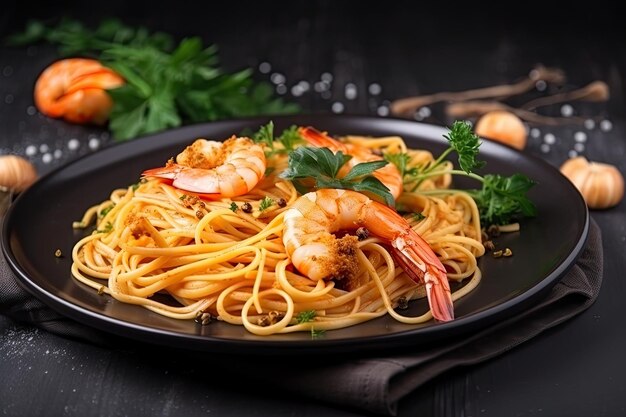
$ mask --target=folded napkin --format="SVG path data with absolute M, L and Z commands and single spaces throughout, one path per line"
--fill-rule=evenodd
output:
M 241 376 L 253 386 L 271 386 L 273 391 L 294 393 L 300 396 L 353 409 L 388 415 L 396 415 L 398 402 L 405 396 L 433 378 L 455 367 L 479 363 L 505 352 L 587 309 L 596 299 L 601 286 L 603 266 L 603 249 L 600 229 L 592 218 L 586 246 L 576 263 L 543 300 L 523 312 L 467 337 L 408 352 L 391 352 L 387 355 L 339 357 L 319 359 L 311 358 L 281 359 L 280 361 L 238 357 L 233 361 L 192 353 L 181 355 L 164 355 L 173 358 L 163 364 L 163 348 L 147 347 L 139 343 L 123 340 L 69 319 L 57 313 L 22 289 L 4 260 L 0 256 L 0 312 L 18 321 L 33 324 L 55 334 L 107 347 L 122 347 L 129 353 L 145 360 L 147 355 L 159 358 L 160 366 L 169 366 L 179 370 L 184 369 L 187 376 L 226 373 L 232 376 Z

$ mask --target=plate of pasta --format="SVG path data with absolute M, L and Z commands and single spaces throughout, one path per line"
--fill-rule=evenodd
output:
M 232 120 L 189 126 L 114 145 L 83 157 L 44 176 L 14 201 L 3 230 L 3 251 L 20 282 L 37 297 L 66 316 L 108 332 L 151 343 L 213 352 L 270 353 L 332 353 L 418 346 L 468 334 L 522 311 L 547 293 L 577 259 L 587 238 L 588 212 L 581 195 L 558 170 L 542 160 L 498 143 L 480 140 L 463 121 L 447 127 L 389 118 L 327 115 L 298 115 Z

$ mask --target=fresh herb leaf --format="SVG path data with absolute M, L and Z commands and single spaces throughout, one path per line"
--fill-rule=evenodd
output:
M 506 177 L 493 174 L 489 174 L 484 177 L 483 187 L 479 190 L 470 190 L 470 193 L 475 200 L 479 209 L 482 223 L 488 225 L 496 224 L 496 225 L 509 223 L 514 220 L 525 217 L 531 217 L 536 215 L 536 207 L 525 194 L 537 183 L 521 174 L 515 174 L 510 177 Z
M 276 154 L 283 154 L 287 153 L 295 148 L 295 146 L 303 142 L 301 137 L 297 130 L 297 126 L 293 125 L 286 129 L 277 137 L 274 136 L 274 125 L 272 120 L 265 125 L 262 125 L 257 132 L 251 134 L 252 139 L 257 143 L 265 144 L 271 151 L 265 153 L 269 155 Z M 282 146 L 282 148 L 276 148 L 274 144 L 278 141 Z
M 321 329 L 314 329 L 312 326 L 311 329 L 311 337 L 312 339 L 316 339 L 321 338 L 324 334 L 325 336 L 325 330 Z
M 230 206 L 230 210 L 234 212 L 236 212 L 238 209 L 238 207 L 236 203 L 235 202 L 231 202 Z
M 443 136 L 447 139 L 451 149 L 457 152 L 461 169 L 468 173 L 470 173 L 484 166 L 485 162 L 476 160 L 481 142 L 479 137 L 473 132 L 470 124 L 465 121 L 460 121 L 456 120 L 452 125 L 448 134 Z
M 273 199 L 269 197 L 265 196 L 261 201 L 259 205 L 259 210 L 262 211 L 263 211 L 270 207 L 275 203 Z
M 420 213 L 413 213 L 413 219 L 416 221 L 420 221 L 426 218 L 426 217 L 423 213 L 419 212 Z
M 278 138 L 278 139 L 283 146 L 285 152 L 292 151 L 296 146 L 304 142 L 298 130 L 297 126 L 293 125 L 284 130 Z
M 97 230 L 97 232 L 102 233 L 110 233 L 113 229 L 113 225 L 111 222 L 107 222 L 102 228 Z
M 297 321 L 299 324 L 308 322 L 313 321 L 316 316 L 316 311 L 314 310 L 304 310 L 306 311 L 301 311 L 296 317 Z
M 274 149 L 274 126 L 273 121 L 269 121 L 266 125 L 262 125 L 257 132 L 253 134 L 252 138 L 254 142 L 264 144 L 271 149 Z
M 368 192 L 379 198 L 390 206 L 394 206 L 395 202 L 388 188 L 377 179 L 371 175 L 376 170 L 387 164 L 387 161 L 373 161 L 357 164 L 342 178 L 338 178 L 340 168 L 353 157 L 349 155 L 345 155 L 340 151 L 333 153 L 329 148 L 309 147 L 298 147 L 288 154 L 288 168 L 280 174 L 281 178 L 292 180 L 299 192 L 304 193 L 309 187 L 302 180 L 313 180 L 315 189 L 324 188 L 331 188 L 348 189 L 358 191 Z
M 384 159 L 389 162 L 395 165 L 398 169 L 403 177 L 406 175 L 407 167 L 410 160 L 410 156 L 406 153 L 384 153 Z
M 115 206 L 115 204 L 112 204 L 102 209 L 98 214 L 100 218 L 102 218 L 106 216 Z

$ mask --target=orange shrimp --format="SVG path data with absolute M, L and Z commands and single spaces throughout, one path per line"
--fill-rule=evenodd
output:
M 434 318 L 441 321 L 449 321 L 454 319 L 452 298 L 445 268 L 427 243 L 415 232 L 404 218 L 388 206 L 377 202 L 360 193 L 350 190 L 323 189 L 302 195 L 285 213 L 283 239 L 286 251 L 296 269 L 313 280 L 323 280 L 335 278 L 348 279 L 358 271 L 355 255 L 357 240 L 354 236 L 345 236 L 339 239 L 333 233 L 342 230 L 353 230 L 362 226 L 367 228 L 371 233 L 390 245 L 393 257 L 414 281 L 425 284 L 429 304 Z
M 34 94 L 35 105 L 40 112 L 49 117 L 61 118 L 74 123 L 85 123 L 104 124 L 108 119 L 113 103 L 112 99 L 105 90 L 115 88 L 124 84 L 124 79 L 114 71 L 101 65 L 98 61 L 92 59 L 76 58 L 69 58 L 55 62 L 45 69 L 39 77 L 35 85 Z
M 255 143 L 249 138 L 233 136 L 224 142 L 197 139 L 176 157 L 176 163 L 170 161 L 163 167 L 146 170 L 141 174 L 145 177 L 159 177 L 173 180 L 172 185 L 178 189 L 205 194 L 216 194 L 223 197 L 232 197 L 245 194 L 255 187 L 262 178 L 266 169 L 266 161 L 263 147 Z
M 319 147 L 326 147 L 335 153 L 339 151 L 352 157 L 341 169 L 339 173 L 340 177 L 346 175 L 353 166 L 363 162 L 383 160 L 383 157 L 375 154 L 368 148 L 353 144 L 343 143 L 309 126 L 310 127 L 300 127 L 298 130 L 302 138 L 312 145 Z M 378 179 L 388 188 L 394 199 L 397 199 L 403 190 L 403 179 L 401 173 L 393 163 L 389 163 L 378 170 L 374 171 L 373 176 Z

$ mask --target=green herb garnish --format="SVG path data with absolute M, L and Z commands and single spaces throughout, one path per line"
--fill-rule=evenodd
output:
M 280 174 L 281 178 L 292 180 L 299 192 L 304 193 L 309 189 L 302 180 L 306 179 L 314 181 L 314 189 L 328 188 L 347 189 L 362 192 L 369 192 L 383 201 L 388 205 L 394 207 L 394 199 L 389 190 L 383 183 L 372 175 L 374 171 L 385 166 L 388 162 L 384 160 L 371 161 L 357 164 L 342 178 L 337 177 L 341 167 L 353 157 L 349 155 L 345 155 L 340 151 L 333 153 L 329 148 L 305 147 L 298 147 L 288 154 L 288 168 Z
M 265 196 L 261 201 L 259 205 L 259 211 L 263 211 L 270 207 L 275 203 L 273 199 L 269 197 Z
M 284 154 L 291 151 L 299 144 L 303 142 L 301 137 L 297 130 L 297 126 L 293 125 L 283 131 L 278 137 L 274 137 L 274 125 L 272 120 L 265 125 L 262 125 L 257 132 L 252 134 L 252 139 L 257 143 L 265 144 L 269 150 L 266 154 L 270 156 L 274 154 Z M 283 146 L 279 148 L 275 146 L 277 142 Z
M 43 41 L 58 45 L 62 55 L 87 56 L 95 58 L 124 77 L 127 83 L 122 86 L 108 91 L 114 102 L 109 125 L 115 140 L 126 140 L 184 124 L 263 114 L 283 114 L 298 112 L 298 106 L 274 97 L 273 88 L 267 83 L 253 82 L 251 69 L 228 73 L 218 66 L 217 48 L 213 46 L 205 47 L 199 37 L 185 38 L 177 46 L 170 35 L 162 33 L 151 33 L 145 28 L 133 28 L 113 19 L 105 20 L 94 30 L 90 30 L 77 21 L 66 19 L 51 28 L 38 21 L 31 21 L 23 33 L 9 37 L 10 44 L 21 45 Z
M 314 329 L 312 326 L 311 328 L 311 337 L 312 339 L 316 339 L 321 337 L 325 334 L 325 330 L 321 329 Z
M 102 218 L 106 216 L 115 206 L 116 205 L 112 204 L 102 209 L 98 214 L 100 218 Z
M 111 222 L 107 222 L 102 228 L 97 230 L 97 232 L 102 233 L 110 233 L 113 229 L 113 225 Z
M 301 311 L 296 317 L 296 319 L 299 324 L 313 321 L 316 316 L 316 311 L 314 310 L 304 310 L 306 311 Z
M 230 210 L 234 212 L 236 212 L 238 209 L 238 207 L 236 203 L 235 202 L 231 202 L 230 206 Z
M 514 219 L 521 217 L 531 217 L 536 215 L 536 208 L 526 194 L 536 183 L 532 180 L 521 174 L 515 174 L 510 177 L 505 177 L 498 175 L 490 174 L 484 176 L 482 189 L 469 191 L 476 202 L 481 214 L 481 219 L 485 221 L 485 224 L 493 224 L 500 225 L 509 223 Z
M 484 176 L 478 175 L 473 171 L 484 166 L 486 162 L 477 160 L 480 143 L 480 138 L 473 132 L 470 124 L 463 121 L 455 121 L 449 131 L 444 137 L 448 140 L 449 147 L 431 164 L 426 167 L 414 167 L 407 170 L 408 156 L 404 157 L 400 154 L 396 156 L 386 155 L 386 158 L 395 164 L 403 174 L 407 181 L 416 183 L 416 188 L 425 178 L 447 174 L 466 176 L 474 179 L 482 183 L 482 188 L 466 190 L 475 200 L 479 209 L 481 220 L 484 224 L 506 224 L 523 217 L 533 217 L 536 213 L 536 208 L 526 193 L 537 183 L 522 174 L 515 174 L 510 177 L 488 174 Z M 451 152 L 457 152 L 460 170 L 453 169 L 449 170 L 443 169 L 441 165 Z

